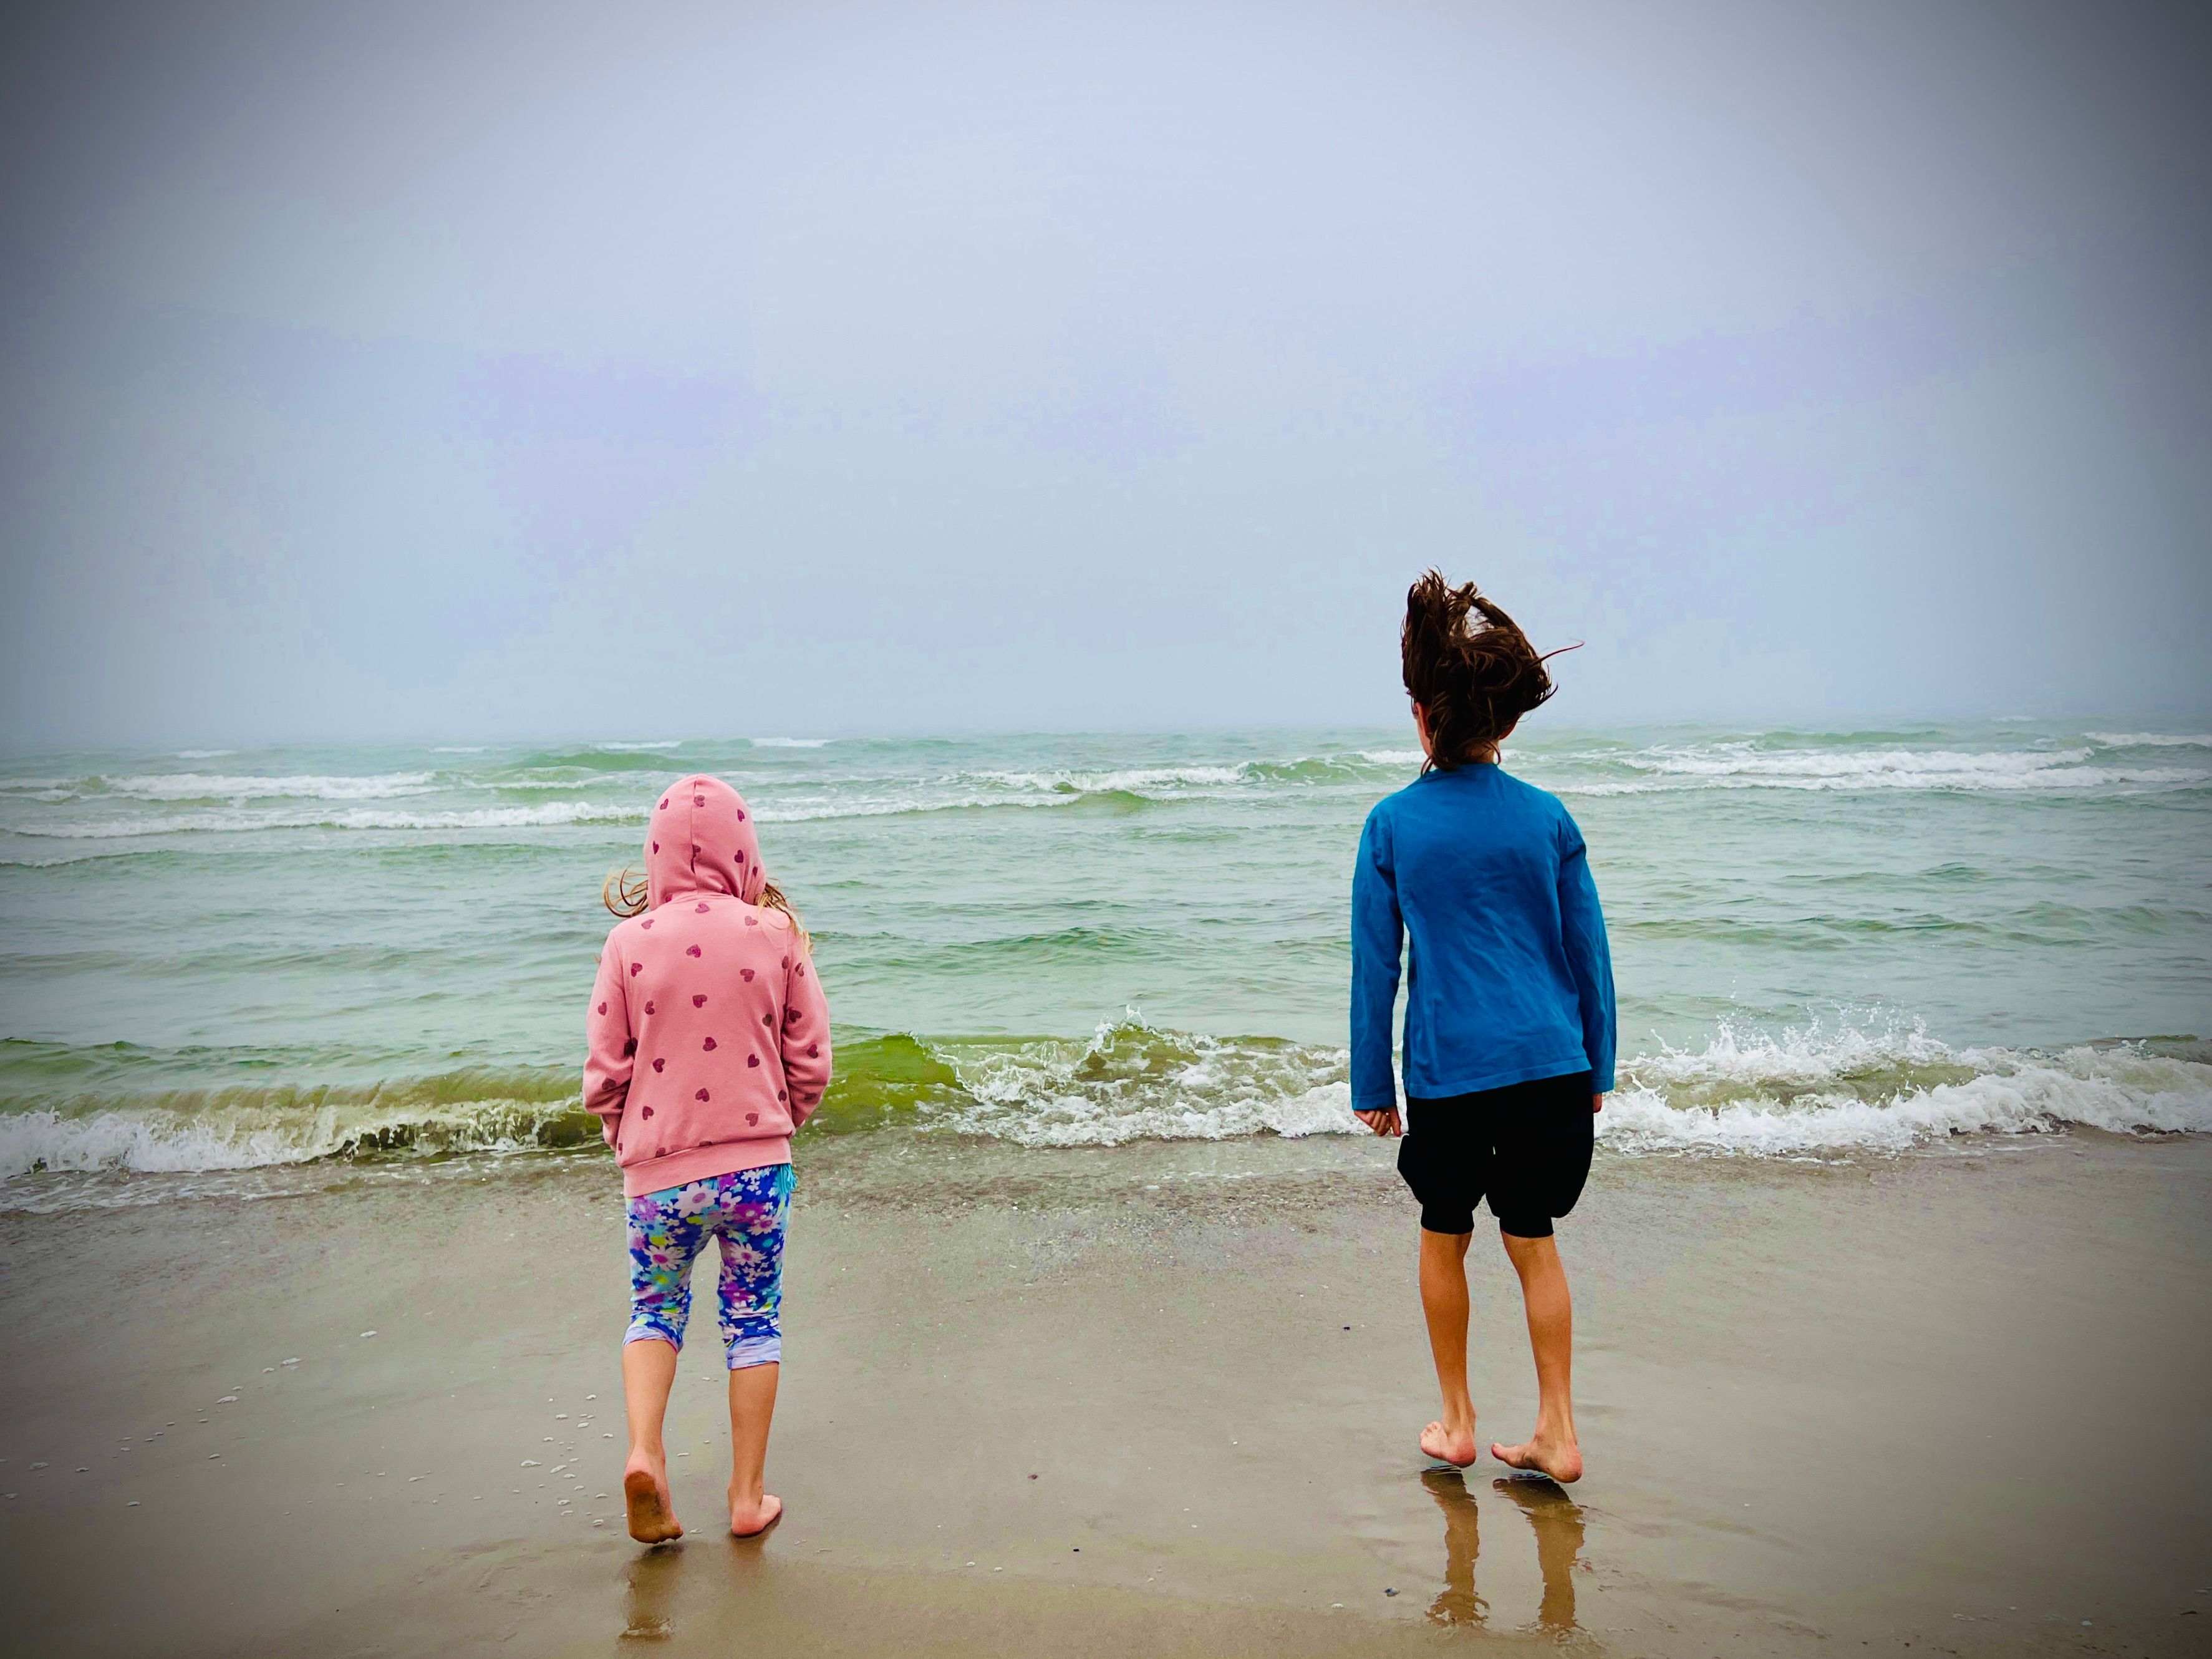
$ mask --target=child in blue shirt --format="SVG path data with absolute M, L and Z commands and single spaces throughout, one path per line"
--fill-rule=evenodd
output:
M 1467 1387 L 1468 1287 L 1464 1267 L 1477 1203 L 1486 1198 L 1521 1283 L 1540 1386 L 1539 1420 L 1528 1443 L 1490 1447 L 1498 1460 L 1571 1483 L 1583 1472 L 1571 1401 L 1571 1304 L 1553 1223 L 1572 1209 L 1589 1171 L 1595 1113 L 1614 1084 L 1615 1003 L 1605 927 L 1582 835 L 1559 800 L 1499 769 L 1498 746 L 1553 690 L 1542 660 L 1511 618 L 1469 584 L 1454 589 L 1433 569 L 1411 588 L 1401 641 L 1403 676 L 1427 762 L 1419 778 L 1371 810 L 1363 830 L 1352 890 L 1352 1089 L 1353 1109 L 1376 1135 L 1403 1135 L 1397 1166 L 1421 1206 L 1420 1289 L 1444 1410 L 1419 1439 L 1425 1454 L 1461 1468 L 1476 1461 L 1475 1413 Z M 1390 1043 L 1403 940 L 1407 942 L 1403 1058 L 1407 1121 L 1401 1132 Z

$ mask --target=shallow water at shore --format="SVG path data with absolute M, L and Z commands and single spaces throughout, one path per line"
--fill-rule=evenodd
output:
M 1405 735 L 1383 731 L 911 740 L 750 739 L 19 757 L 0 769 L 0 1206 L 100 1191 L 103 1171 L 173 1176 L 309 1162 L 562 1154 L 593 1132 L 575 1103 L 578 1006 L 605 924 L 598 884 L 633 848 L 654 780 L 695 767 L 732 776 L 756 804 L 775 869 L 807 911 L 838 1022 L 840 1071 L 820 1127 L 1048 1146 L 1352 1133 L 1344 1080 L 1345 900 L 1360 817 L 1415 770 Z M 1568 801 L 1589 839 L 1614 938 L 1626 1066 L 1600 1135 L 1617 1152 L 1824 1158 L 1965 1136 L 2212 1130 L 2212 732 L 2105 721 L 1925 726 L 1857 732 L 1561 732 L 1540 721 L 1514 744 L 1510 766 Z

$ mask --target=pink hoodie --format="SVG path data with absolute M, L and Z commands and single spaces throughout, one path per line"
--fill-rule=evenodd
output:
M 646 851 L 649 910 L 614 927 L 604 949 L 587 1016 L 584 1104 L 602 1118 L 630 1198 L 731 1172 L 790 1162 L 790 1135 L 818 1103 L 832 1074 L 827 1000 L 789 918 L 756 904 L 764 878 L 754 828 L 740 795 L 720 780 L 696 775 L 672 785 L 651 812 Z

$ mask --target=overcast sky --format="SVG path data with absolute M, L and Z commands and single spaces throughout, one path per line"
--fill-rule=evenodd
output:
M 304 5 L 13 8 L 0 48 L 0 516 L 4 743 L 1210 726 L 1401 719 L 1395 636 L 1406 582 L 1428 562 L 1484 582 L 1545 647 L 1572 642 L 1555 720 L 1850 720 L 1875 714 L 2203 713 L 2212 689 L 2212 132 L 2204 30 L 2183 6 L 1321 4 Z

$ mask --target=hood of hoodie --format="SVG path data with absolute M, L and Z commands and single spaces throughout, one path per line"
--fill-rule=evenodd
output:
M 756 903 L 764 881 L 755 828 L 744 799 L 727 783 L 706 775 L 694 775 L 682 779 L 665 791 L 650 813 L 645 851 L 649 906 L 656 908 L 672 896 L 696 892 L 723 894 Z

